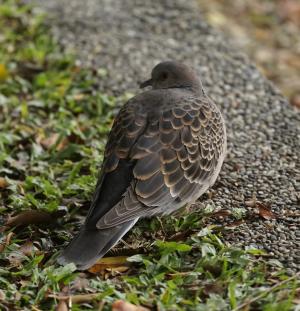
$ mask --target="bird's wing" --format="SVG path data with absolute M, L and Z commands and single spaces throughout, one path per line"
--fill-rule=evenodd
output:
M 102 217 L 122 199 L 122 197 L 127 190 L 133 178 L 133 169 L 135 161 L 129 157 L 129 152 L 145 129 L 147 124 L 147 115 L 139 107 L 133 98 L 123 106 L 115 119 L 109 135 L 104 154 L 104 159 L 92 201 L 90 209 L 86 218 L 86 225 L 90 228 L 95 228 L 98 221 Z
M 222 117 L 218 109 L 207 98 L 199 99 L 191 98 L 185 100 L 185 103 L 162 111 L 158 118 L 148 118 L 141 121 L 137 119 L 130 120 L 130 116 L 126 119 L 116 122 L 115 133 L 114 139 L 107 144 L 105 172 L 118 171 L 118 165 L 121 157 L 133 164 L 130 170 L 132 177 L 119 201 L 100 218 L 96 225 L 98 229 L 105 229 L 139 217 L 148 216 L 166 211 L 176 204 L 182 207 L 182 202 L 188 202 L 190 198 L 201 195 L 210 186 L 211 178 L 223 157 L 226 135 Z

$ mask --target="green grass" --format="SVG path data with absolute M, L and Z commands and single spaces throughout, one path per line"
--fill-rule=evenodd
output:
M 159 310 L 272 310 L 285 311 L 295 309 L 299 296 L 299 279 L 288 277 L 275 261 L 267 261 L 260 250 L 242 250 L 224 244 L 214 228 L 206 223 L 209 212 L 205 210 L 201 212 L 194 211 L 188 215 L 141 221 L 125 239 L 131 247 L 123 247 L 119 252 L 130 251 L 135 254 L 127 259 L 131 264 L 128 271 L 121 273 L 108 273 L 97 276 L 87 272 L 83 274 L 76 272 L 72 264 L 62 267 L 55 265 L 52 257 L 79 227 L 88 209 L 90 200 L 96 181 L 106 137 L 119 103 L 125 100 L 126 96 L 115 98 L 99 92 L 97 84 L 98 79 L 106 79 L 103 75 L 104 69 L 94 70 L 85 69 L 78 66 L 71 55 L 66 55 L 55 42 L 44 24 L 44 16 L 29 6 L 21 5 L 19 1 L 1 1 L 0 6 L 0 205 L 2 229 L 0 235 L 0 310 L 54 310 L 58 303 L 57 295 L 95 294 L 85 302 L 73 303 L 72 310 L 98 310 L 99 302 L 104 302 L 104 310 L 110 310 L 111 303 L 118 298 Z M 29 210 L 38 211 L 40 225 L 23 226 L 28 222 L 35 222 L 31 213 L 24 214 L 13 223 L 14 227 L 5 226 L 9 217 Z

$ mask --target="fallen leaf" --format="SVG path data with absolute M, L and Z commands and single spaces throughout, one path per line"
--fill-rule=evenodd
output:
M 21 253 L 17 251 L 12 251 L 14 252 L 10 252 L 9 255 L 5 258 L 9 261 L 10 265 L 11 265 L 15 267 L 20 267 L 25 258 Z
M 68 311 L 69 309 L 67 305 L 67 302 L 64 300 L 60 300 L 58 304 L 55 309 L 57 311 Z
M 254 34 L 256 38 L 257 39 L 263 41 L 263 40 L 267 40 L 269 36 L 269 31 L 265 29 L 256 28 L 254 32 Z
M 150 309 L 141 306 L 137 306 L 127 302 L 120 300 L 116 300 L 112 305 L 112 311 L 150 311 Z
M 232 222 L 231 223 L 226 225 L 225 228 L 233 229 L 241 225 L 245 222 L 242 218 L 241 220 L 239 220 Z
M 97 299 L 102 293 L 94 293 L 90 294 L 81 294 L 69 296 L 51 295 L 53 294 L 48 295 L 48 297 L 56 299 L 65 301 L 69 301 L 69 299 L 72 303 L 73 304 L 79 303 L 90 302 Z
M 3 81 L 7 79 L 8 75 L 8 71 L 5 65 L 4 64 L 0 64 L 0 81 Z
M 20 252 L 26 256 L 31 256 L 33 254 L 34 250 L 34 246 L 32 242 L 33 241 L 28 241 L 26 242 L 22 245 L 21 246 L 19 250 Z
M 222 13 L 214 11 L 207 14 L 207 17 L 210 23 L 211 24 L 218 27 L 223 26 L 225 25 L 227 20 L 225 16 Z
M 280 0 L 278 3 L 278 12 L 281 17 L 286 20 L 289 20 L 295 23 L 296 24 L 300 24 L 300 4 L 298 0 Z
M 233 168 L 234 171 L 239 172 L 241 172 L 239 171 L 243 168 L 242 167 L 240 164 L 236 163 L 234 163 Z
M 252 199 L 244 202 L 246 206 L 258 209 L 257 214 L 261 217 L 267 220 L 272 219 L 276 219 L 277 217 L 270 209 L 270 207 L 266 206 L 266 205 L 259 201 L 256 201 L 256 199 Z
M 276 215 L 271 211 L 269 207 L 268 207 L 262 203 L 258 201 L 257 203 L 256 201 L 256 207 L 258 207 L 259 213 L 259 215 L 263 218 L 267 220 L 272 219 L 276 219 Z
M 4 248 L 9 245 L 12 237 L 14 234 L 15 233 L 12 232 L 8 233 L 3 244 L 2 242 L 0 245 L 0 253 L 4 251 L 2 250 L 6 249 Z
M 124 272 L 128 270 L 130 264 L 127 260 L 127 256 L 119 256 L 115 257 L 108 257 L 102 258 L 95 263 L 92 267 L 88 269 L 89 272 L 95 274 L 102 274 L 108 271 L 111 272 Z
M 255 207 L 256 205 L 256 199 L 253 199 L 245 201 L 245 205 L 249 207 Z
M 4 248 L 5 250 L 6 245 L 2 243 L 0 245 L 0 253 L 3 252 Z
M 18 62 L 17 68 L 18 74 L 22 77 L 30 81 L 32 81 L 36 75 L 44 71 L 44 68 L 36 64 L 28 62 L 20 62 L 19 64 Z
M 4 292 L 0 289 L 0 301 L 5 301 L 6 297 Z
M 196 230 L 188 229 L 190 230 L 182 231 L 178 232 L 172 235 L 168 238 L 166 239 L 169 241 L 183 241 L 195 231 Z M 147 253 L 147 251 L 142 252 L 142 250 L 138 252 L 139 254 L 143 253 Z
M 217 283 L 213 283 L 205 284 L 203 290 L 203 294 L 207 297 L 208 297 L 212 294 L 222 295 L 224 292 L 224 285 L 216 282 Z
M 274 227 L 274 225 L 266 223 L 267 224 L 264 224 L 266 228 L 271 229 L 275 228 Z
M 56 220 L 55 219 L 52 214 L 43 211 L 33 210 L 29 210 L 20 213 L 15 216 L 11 217 L 8 218 L 5 224 L 5 226 L 10 227 L 27 226 L 33 224 L 41 224 L 52 223 Z
M 84 289 L 88 288 L 89 282 L 87 278 L 86 279 L 86 274 L 82 273 L 80 273 L 80 275 L 74 279 L 74 280 L 71 285 L 71 289 L 75 291 L 82 291 Z
M 5 178 L 1 177 L 0 178 L 0 189 L 6 188 L 9 184 L 8 183 Z
M 293 217 L 300 217 L 300 212 L 288 212 L 284 213 L 284 216 Z
M 215 194 L 216 193 L 212 190 L 211 190 L 207 192 L 207 195 L 210 200 L 213 199 L 213 198 Z
M 118 273 L 122 273 L 128 271 L 129 267 L 127 266 L 119 266 L 110 268 L 109 267 L 109 271 Z
M 295 106 L 296 108 L 300 109 L 300 94 L 295 94 L 297 95 L 293 95 L 290 101 L 291 105 Z
M 73 97 L 73 98 L 75 101 L 79 101 L 85 98 L 87 96 L 85 94 L 79 93 L 77 95 L 76 93 Z
M 57 146 L 54 148 L 58 151 L 60 151 L 65 148 L 68 143 L 69 142 L 67 138 L 62 139 L 59 143 L 60 135 L 57 133 L 52 133 L 51 135 L 45 138 L 45 137 L 38 136 L 37 138 L 37 142 L 41 144 L 47 151 L 55 146 Z
M 211 217 L 225 217 L 231 215 L 231 212 L 228 210 L 222 209 L 220 210 L 215 212 L 211 214 Z
M 30 280 L 26 280 L 22 279 L 19 281 L 19 285 L 20 283 L 21 287 L 25 287 L 29 286 L 30 282 L 31 284 Z

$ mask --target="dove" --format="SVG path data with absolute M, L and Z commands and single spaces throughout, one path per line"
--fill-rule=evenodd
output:
M 62 252 L 58 258 L 60 264 L 74 263 L 78 270 L 85 270 L 92 266 L 95 262 L 106 254 L 136 223 L 139 219 L 147 217 L 167 215 L 183 207 L 193 203 L 214 184 L 220 171 L 226 152 L 226 133 L 225 122 L 219 109 L 204 91 L 200 80 L 191 68 L 181 63 L 173 61 L 166 61 L 160 63 L 153 68 L 150 79 L 141 84 L 140 88 L 152 87 L 130 99 L 120 110 L 115 119 L 106 144 L 102 166 L 90 208 L 85 221 L 79 232 Z

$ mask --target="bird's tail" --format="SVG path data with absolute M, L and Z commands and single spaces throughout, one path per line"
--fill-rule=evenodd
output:
M 90 229 L 85 225 L 81 228 L 80 232 L 76 235 L 66 249 L 64 249 L 60 255 L 57 260 L 59 264 L 64 265 L 70 263 L 74 263 L 78 270 L 83 270 L 87 269 L 92 266 L 95 262 L 106 254 L 131 228 L 137 222 L 138 218 L 127 222 L 110 228 L 100 230 L 98 229 Z

